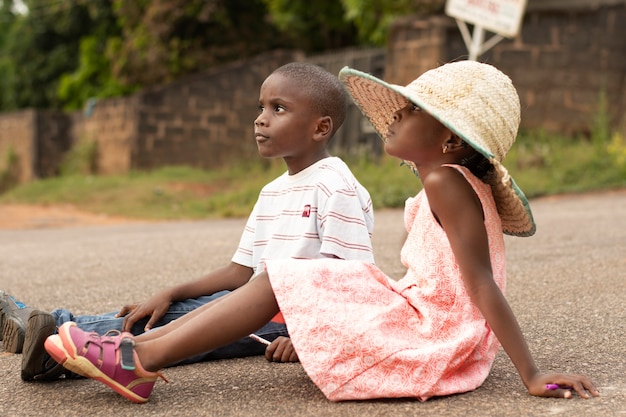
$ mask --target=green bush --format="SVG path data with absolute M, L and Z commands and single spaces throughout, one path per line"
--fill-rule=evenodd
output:
M 9 147 L 5 155 L 5 161 L 3 167 L 0 171 L 0 193 L 4 192 L 14 187 L 18 184 L 19 180 L 19 157 L 12 147 Z

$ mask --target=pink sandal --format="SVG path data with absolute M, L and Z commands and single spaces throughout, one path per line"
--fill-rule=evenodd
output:
M 58 330 L 58 334 L 48 337 L 45 342 L 45 349 L 56 361 L 71 371 L 83 376 L 100 381 L 131 401 L 138 403 L 146 402 L 158 377 L 168 382 L 166 378 L 159 372 L 149 372 L 142 367 L 134 350 L 134 339 L 132 334 L 113 330 L 102 336 L 94 332 L 90 333 L 83 331 L 73 322 L 65 322 Z

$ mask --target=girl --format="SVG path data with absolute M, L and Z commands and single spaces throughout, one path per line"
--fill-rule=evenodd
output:
M 408 236 L 400 256 L 408 271 L 403 279 L 394 282 L 375 266 L 363 262 L 338 260 L 268 260 L 265 272 L 235 292 L 153 332 L 152 340 L 135 342 L 130 334 L 102 336 L 86 333 L 68 322 L 46 341 L 46 348 L 55 359 L 74 372 L 100 380 L 133 401 L 146 401 L 161 367 L 221 345 L 256 330 L 281 309 L 299 358 L 309 376 L 331 401 L 388 397 L 414 397 L 421 399 L 473 390 L 486 380 L 500 343 L 516 367 L 526 388 L 531 395 L 570 398 L 574 390 L 583 398 L 600 395 L 592 382 L 583 375 L 543 374 L 537 369 L 517 322 L 503 294 L 506 276 L 503 233 L 520 236 L 531 236 L 536 228 L 526 199 L 500 163 L 516 138 L 520 117 L 520 103 L 510 79 L 492 66 L 471 61 L 451 63 L 427 72 L 406 87 L 388 84 L 367 74 L 346 68 L 338 75 L 357 105 L 385 140 L 386 152 L 405 161 L 421 179 L 424 190 L 406 203 L 405 220 Z

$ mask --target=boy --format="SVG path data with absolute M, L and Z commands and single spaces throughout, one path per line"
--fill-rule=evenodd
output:
M 243 231 L 239 246 L 230 263 L 199 279 L 163 290 L 142 303 L 124 306 L 118 314 L 74 317 L 66 310 L 56 310 L 51 314 L 35 310 L 30 315 L 24 334 L 22 370 L 21 374 L 23 381 L 57 379 L 65 370 L 47 355 L 43 346 L 45 339 L 66 321 L 75 321 L 84 330 L 102 334 L 113 329 L 130 332 L 137 335 L 154 327 L 163 325 L 242 286 L 263 269 L 266 259 L 295 258 L 301 259 L 324 258 L 356 259 L 375 263 L 370 239 L 373 229 L 373 210 L 368 192 L 359 184 L 343 161 L 328 154 L 327 145 L 344 120 L 347 106 L 347 96 L 336 76 L 317 66 L 304 63 L 291 63 L 277 69 L 265 81 L 260 89 L 259 111 L 254 130 L 259 153 L 264 158 L 282 158 L 287 166 L 287 172 L 264 187 Z M 245 338 L 225 347 L 193 358 L 184 363 L 263 354 L 271 361 L 296 361 L 297 357 L 288 338 L 284 323 L 272 321 L 256 332 L 264 338 L 274 340 L 268 348 L 258 342 Z M 18 337 L 21 324 L 10 314 L 5 314 L 4 336 Z M 5 346 L 19 346 L 14 342 L 7 342 L 5 337 Z

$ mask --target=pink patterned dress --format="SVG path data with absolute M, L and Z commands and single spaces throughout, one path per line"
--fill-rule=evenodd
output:
M 470 391 L 480 386 L 487 377 L 499 347 L 498 341 L 478 309 L 470 300 L 445 233 L 432 214 L 424 191 L 406 201 L 405 224 L 409 234 L 401 252 L 402 263 L 407 267 L 406 275 L 400 281 L 394 281 L 373 265 L 358 261 L 334 260 L 268 261 L 267 270 L 278 302 L 300 360 L 308 375 L 330 401 L 413 396 L 423 402 L 430 397 Z M 454 165 L 473 187 L 483 206 L 494 278 L 500 289 L 504 291 L 506 276 L 504 241 L 500 221 L 489 187 L 474 176 L 466 168 Z

